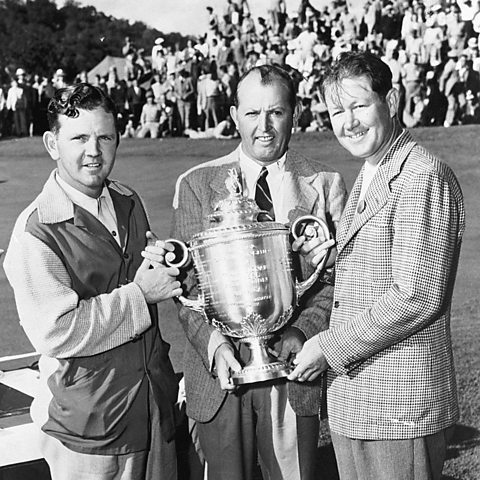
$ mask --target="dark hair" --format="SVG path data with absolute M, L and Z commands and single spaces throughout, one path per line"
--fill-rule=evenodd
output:
M 325 99 L 325 93 L 326 87 L 338 87 L 343 79 L 363 76 L 368 78 L 370 82 L 372 90 L 378 94 L 384 100 L 392 87 L 392 74 L 390 68 L 379 57 L 370 52 L 357 51 L 353 52 L 342 52 L 326 71 L 320 89 L 321 96 Z
M 116 123 L 117 115 L 117 111 L 114 103 L 111 99 L 102 89 L 87 83 L 81 83 L 74 85 L 59 89 L 55 93 L 48 105 L 47 114 L 50 131 L 57 132 L 60 127 L 59 120 L 59 115 L 64 115 L 75 119 L 79 114 L 79 109 L 86 110 L 93 110 L 97 108 L 103 108 L 107 113 L 111 113 Z
M 239 104 L 238 94 L 242 81 L 248 76 L 255 73 L 260 73 L 260 83 L 265 86 L 268 85 L 272 85 L 274 81 L 278 81 L 284 85 L 287 89 L 289 94 L 289 104 L 294 112 L 297 100 L 296 95 L 296 87 L 294 81 L 287 71 L 280 67 L 275 65 L 263 65 L 254 67 L 243 73 L 238 82 L 234 96 L 234 103 L 237 108 Z

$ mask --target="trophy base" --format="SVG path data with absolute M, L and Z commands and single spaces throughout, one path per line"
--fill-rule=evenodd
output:
M 292 370 L 290 366 L 284 362 L 277 362 L 279 361 L 260 365 L 250 365 L 237 372 L 232 373 L 231 378 L 234 385 L 239 385 L 259 382 L 286 377 Z

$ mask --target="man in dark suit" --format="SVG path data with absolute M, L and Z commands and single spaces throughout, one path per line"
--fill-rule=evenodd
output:
M 131 84 L 127 90 L 127 98 L 130 112 L 133 116 L 133 124 L 134 128 L 137 128 L 140 122 L 140 118 L 143 106 L 145 103 L 145 90 L 138 84 L 138 80 L 135 78 L 131 80 Z
M 209 480 L 251 480 L 257 453 L 265 478 L 306 480 L 314 478 L 319 414 L 321 402 L 321 382 L 307 384 L 287 383 L 286 378 L 236 387 L 231 383 L 230 372 L 241 370 L 241 362 L 246 360 L 242 345 L 226 337 L 205 322 L 203 316 L 180 306 L 179 318 L 187 337 L 184 365 L 187 403 L 187 414 L 197 422 L 200 444 L 206 459 Z M 295 87 L 289 75 L 282 69 L 270 65 L 253 68 L 240 79 L 231 114 L 242 140 L 238 148 L 226 156 L 200 165 L 181 175 L 177 183 L 174 201 L 173 237 L 188 242 L 194 234 L 210 228 L 208 218 L 217 203 L 229 195 L 225 182 L 229 169 L 234 168 L 241 172 L 244 195 L 254 199 L 257 180 L 263 167 L 267 168 L 267 181 L 277 222 L 288 223 L 305 214 L 313 214 L 324 220 L 334 235 L 345 202 L 346 190 L 341 176 L 325 167 L 316 159 L 308 159 L 287 148 L 297 112 Z M 302 304 L 289 324 L 280 333 L 280 340 L 273 346 L 282 360 L 299 351 L 306 339 L 328 326 L 332 297 L 332 286 L 319 281 L 302 299 Z M 311 242 L 308 253 L 312 257 L 323 257 L 333 242 Z M 187 296 L 196 288 L 192 268 L 185 283 Z M 302 259 L 303 275 L 309 275 L 308 266 Z
M 372 53 L 349 52 L 341 55 L 327 73 L 323 84 L 324 96 L 334 132 L 341 145 L 356 157 L 365 161 L 352 190 L 338 229 L 334 307 L 330 327 L 306 342 L 294 362 L 298 364 L 289 379 L 310 380 L 329 367 L 327 403 L 330 427 L 341 480 L 365 478 L 397 480 L 440 480 L 446 452 L 447 429 L 459 418 L 450 329 L 450 309 L 460 248 L 465 226 L 465 215 L 462 191 L 452 170 L 416 143 L 409 133 L 401 128 L 398 119 L 398 91 L 392 87 L 390 68 Z

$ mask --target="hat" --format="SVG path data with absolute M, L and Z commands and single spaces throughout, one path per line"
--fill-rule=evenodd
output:
M 477 39 L 476 37 L 472 37 L 470 38 L 469 38 L 467 43 L 468 45 L 468 47 L 473 48 L 477 47 Z
M 145 98 L 153 98 L 153 93 L 151 91 L 147 91 L 145 96 L 147 97 Z
M 155 40 L 155 44 L 157 44 L 158 45 L 163 43 L 164 42 L 164 38 L 160 37 L 159 37 Z
M 442 5 L 438 3 L 431 6 L 430 11 L 435 12 L 442 10 Z
M 65 76 L 64 70 L 60 68 L 56 70 L 55 75 L 56 76 Z
M 459 56 L 459 52 L 455 49 L 452 49 L 448 51 L 447 56 L 450 58 L 457 58 Z
M 24 69 L 22 68 L 18 68 L 16 71 L 16 76 L 25 75 L 26 73 Z

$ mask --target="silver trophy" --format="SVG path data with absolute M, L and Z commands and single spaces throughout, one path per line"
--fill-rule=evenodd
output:
M 192 257 L 199 290 L 198 299 L 191 299 L 180 295 L 179 300 L 186 307 L 203 314 L 207 322 L 225 335 L 246 343 L 251 352 L 250 359 L 241 371 L 232 373 L 233 384 L 253 383 L 287 376 L 291 366 L 274 358 L 267 350 L 267 343 L 275 331 L 281 329 L 289 320 L 299 299 L 315 282 L 323 269 L 327 256 L 308 279 L 299 283 L 295 278 L 292 263 L 292 252 L 289 240 L 290 232 L 295 239 L 302 234 L 309 238 L 321 235 L 325 241 L 331 237 L 326 223 L 311 215 L 300 217 L 290 227 L 271 221 L 258 222 L 259 214 L 268 216 L 268 212 L 261 211 L 254 201 L 243 196 L 242 186 L 236 170 L 232 169 L 225 183 L 230 195 L 220 202 L 208 218 L 215 226 L 193 236 L 188 246 L 183 242 L 173 239 L 165 240 L 175 246 L 175 259 L 166 263 L 182 268 Z

